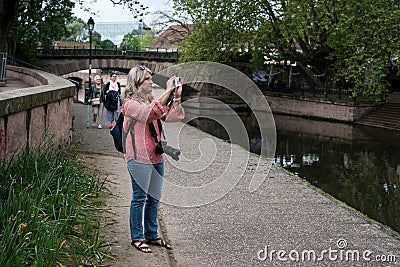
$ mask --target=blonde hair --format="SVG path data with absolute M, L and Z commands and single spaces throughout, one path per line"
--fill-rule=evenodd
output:
M 142 90 L 141 86 L 145 80 L 146 76 L 146 72 L 151 72 L 150 70 L 146 68 L 147 69 L 137 67 L 133 67 L 129 72 L 127 76 L 126 87 L 124 94 L 124 99 L 129 99 L 127 98 L 133 99 L 144 100 L 142 96 L 141 95 Z M 151 101 L 154 97 L 152 93 L 148 93 L 146 97 Z

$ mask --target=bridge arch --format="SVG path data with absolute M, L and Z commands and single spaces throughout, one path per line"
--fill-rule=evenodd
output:
M 173 65 L 177 64 L 176 61 L 157 59 L 158 60 L 150 59 L 140 59 L 131 57 L 109 57 L 106 56 L 102 57 L 96 57 L 91 60 L 92 65 L 92 69 L 111 69 L 120 71 L 124 72 L 128 72 L 132 67 L 140 65 L 144 65 L 151 69 L 154 72 L 158 72 Z M 81 70 L 89 69 L 89 57 L 77 57 L 73 58 L 67 57 L 41 57 L 43 58 L 38 58 L 35 64 L 40 68 L 49 72 L 60 76 Z

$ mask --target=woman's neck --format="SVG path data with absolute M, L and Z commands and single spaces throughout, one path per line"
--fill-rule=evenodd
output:
M 149 101 L 148 95 L 146 94 L 139 94 L 139 97 L 146 103 L 150 102 Z

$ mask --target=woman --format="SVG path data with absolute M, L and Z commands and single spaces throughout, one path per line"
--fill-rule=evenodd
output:
M 101 122 L 102 122 L 103 111 L 104 93 L 104 85 L 101 81 L 101 77 L 97 74 L 94 78 L 95 82 L 91 87 L 91 91 L 90 93 L 88 102 L 92 105 L 92 111 L 93 121 L 92 126 L 97 128 L 100 129 L 102 128 Z
M 110 124 L 109 128 L 112 129 L 115 125 L 119 115 L 120 111 L 120 101 L 121 87 L 120 83 L 116 81 L 118 75 L 114 72 L 112 72 L 110 76 L 110 80 L 105 86 L 105 99 L 106 117 L 106 121 L 110 123 Z
M 134 141 L 132 143 L 132 134 L 128 134 L 126 141 L 126 150 L 125 159 L 131 177 L 132 187 L 132 198 L 130 208 L 130 223 L 131 245 L 142 252 L 150 253 L 151 250 L 148 244 L 162 246 L 168 249 L 172 248 L 163 239 L 158 236 L 158 224 L 157 220 L 158 212 L 158 205 L 161 195 L 164 176 L 164 161 L 163 154 L 157 154 L 156 149 L 157 143 L 149 128 L 149 123 L 153 124 L 156 131 L 157 140 L 160 141 L 162 135 L 159 126 L 158 119 L 168 122 L 176 122 L 184 119 L 184 111 L 180 104 L 180 99 L 182 91 L 182 86 L 175 87 L 174 82 L 175 77 L 171 77 L 166 83 L 166 91 L 155 101 L 152 92 L 153 89 L 152 74 L 151 70 L 143 66 L 139 66 L 131 69 L 127 77 L 127 82 L 122 109 L 122 114 L 124 114 L 124 131 L 128 132 L 130 123 L 132 119 L 136 120 L 133 130 L 133 137 Z M 172 105 L 168 108 L 166 104 L 169 96 L 174 90 L 174 97 Z

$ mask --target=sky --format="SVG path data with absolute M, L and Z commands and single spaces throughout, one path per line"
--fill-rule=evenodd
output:
M 85 12 L 79 9 L 80 5 L 76 3 L 76 6 L 73 10 L 75 16 L 82 19 L 82 20 L 87 21 L 91 16 L 95 22 L 107 22 L 126 21 L 130 21 L 134 20 L 133 15 L 128 8 L 117 5 L 115 7 L 110 0 L 83 0 L 88 3 L 93 11 L 96 11 L 97 14 L 93 16 L 89 12 Z M 172 0 L 139 0 L 143 5 L 149 7 L 145 12 L 154 12 L 162 10 L 172 9 Z M 152 21 L 151 15 L 144 16 L 145 24 L 150 24 Z

